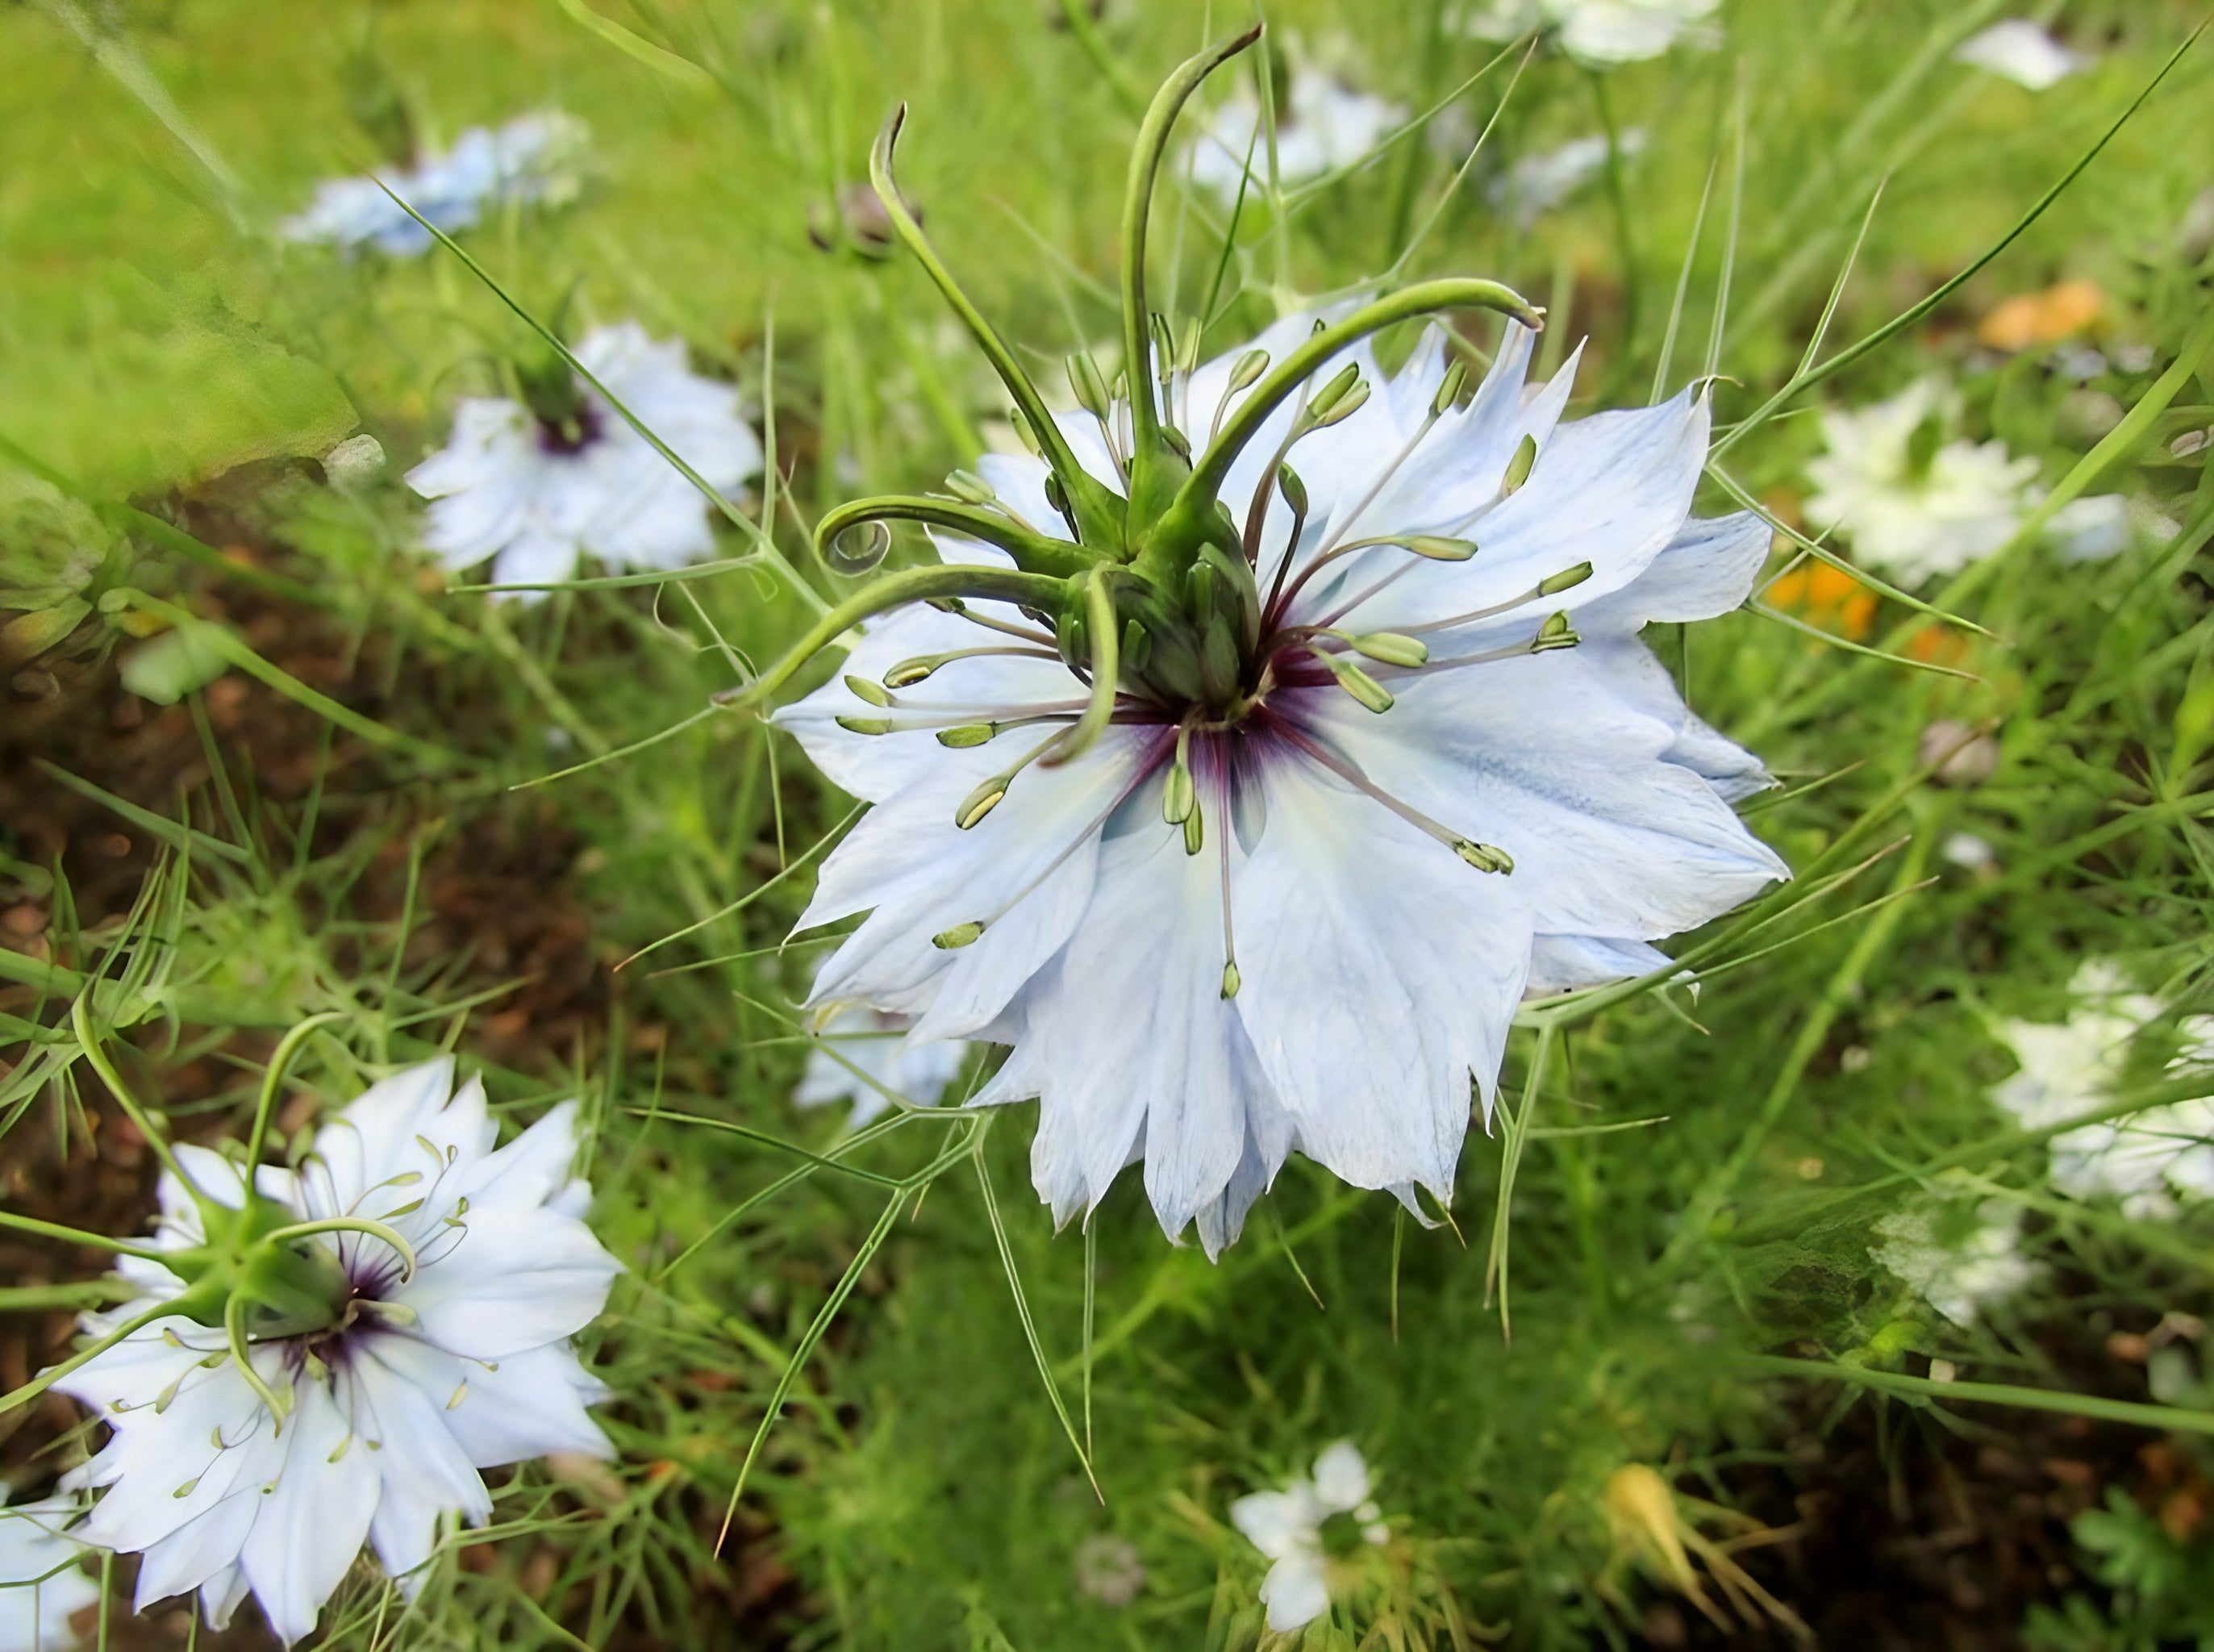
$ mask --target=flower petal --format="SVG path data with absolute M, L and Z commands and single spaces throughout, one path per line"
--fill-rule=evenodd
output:
M 305 1381 L 297 1386 L 298 1404 L 283 1429 L 283 1460 L 258 1506 L 257 1514 L 241 1552 L 241 1565 L 272 1628 L 288 1645 L 313 1631 L 319 1612 L 360 1552 L 379 1500 L 377 1465 L 323 1383 Z

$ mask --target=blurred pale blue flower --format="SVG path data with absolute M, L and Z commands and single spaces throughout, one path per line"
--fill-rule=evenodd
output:
M 801 1106 L 816 1106 L 851 1100 L 850 1129 L 859 1129 L 894 1105 L 886 1091 L 915 1105 L 933 1105 L 959 1074 L 969 1053 L 969 1046 L 958 1041 L 939 1041 L 911 1047 L 906 1043 L 908 1019 L 856 1005 L 840 1006 L 823 1024 L 818 1035 L 825 1046 L 812 1050 L 793 1100 Z
M 1997 23 L 1966 40 L 1955 52 L 1956 59 L 2013 81 L 2032 91 L 2043 91 L 2084 67 L 2087 61 L 2058 44 L 2043 28 L 2026 19 L 2009 19 Z
M 574 166 L 590 136 L 584 122 L 562 113 L 521 116 L 496 130 L 469 128 L 449 150 L 422 157 L 412 168 L 383 169 L 376 175 L 427 221 L 450 234 L 475 224 L 488 206 L 510 200 L 557 206 L 572 199 L 579 185 Z M 395 256 L 417 256 L 434 244 L 434 238 L 370 178 L 327 180 L 309 208 L 281 226 L 286 238 L 353 250 L 369 247 Z
M 468 398 L 458 405 L 448 446 L 407 473 L 410 486 L 432 501 L 425 542 L 450 568 L 465 570 L 491 559 L 496 584 L 538 584 L 566 578 L 584 554 L 619 568 L 664 569 L 703 559 L 713 551 L 709 505 L 698 490 L 597 393 L 578 381 L 578 408 L 567 429 L 549 427 L 521 401 Z M 682 340 L 653 341 L 636 322 L 627 322 L 591 331 L 576 347 L 577 358 L 619 400 L 713 486 L 728 493 L 760 473 L 761 444 L 742 417 L 737 389 L 690 372 Z

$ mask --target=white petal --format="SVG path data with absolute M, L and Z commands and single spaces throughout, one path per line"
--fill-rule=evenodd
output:
M 1413 1180 L 1446 1197 L 1468 1121 L 1471 1078 L 1489 1097 L 1524 981 L 1532 942 L 1528 908 L 1508 878 L 1479 872 L 1378 803 L 1304 763 L 1286 762 L 1269 775 L 1268 824 L 1235 892 L 1245 988 L 1236 1003 L 1263 1069 L 1297 1127 L 1300 1149 L 1351 1184 L 1373 1189 Z
M 581 1222 L 550 1211 L 509 1208 L 470 1212 L 458 1241 L 394 1294 L 393 1298 L 418 1313 L 419 1334 L 444 1350 L 474 1358 L 492 1361 L 560 1340 L 576 1332 L 597 1315 L 619 1265 Z
M 1324 1615 L 1330 1607 L 1325 1562 L 1318 1553 L 1303 1552 L 1281 1558 L 1272 1566 L 1259 1591 L 1259 1598 L 1266 1607 L 1267 1627 L 1278 1634 L 1288 1633 Z
M 1331 1513 L 1350 1512 L 1369 1499 L 1371 1484 L 1369 1472 L 1361 1452 L 1351 1441 L 1341 1441 L 1328 1447 L 1317 1459 L 1313 1472 L 1314 1491 L 1321 1507 Z
M 447 1428 L 446 1420 L 456 1395 L 465 1405 L 468 1395 L 459 1383 L 441 1392 L 428 1391 L 412 1379 L 413 1374 L 384 1358 L 388 1347 L 411 1345 L 406 1337 L 387 1335 L 363 1338 L 342 1380 L 355 1385 L 351 1397 L 358 1427 L 382 1447 L 374 1454 L 382 1490 L 370 1532 L 378 1557 L 388 1575 L 399 1579 L 428 1562 L 435 1546 L 439 1518 L 457 1512 L 467 1525 L 481 1525 L 491 1511 L 491 1498 L 475 1469 Z
M 284 1459 L 268 1493 L 263 1497 L 240 1557 L 245 1575 L 272 1627 L 288 1645 L 311 1632 L 321 1606 L 349 1569 L 367 1536 L 380 1491 L 374 1459 L 322 1383 L 310 1381 L 297 1386 L 298 1405 L 283 1429 Z
M 1286 1490 L 1269 1490 L 1250 1494 L 1233 1502 L 1228 1509 L 1233 1525 L 1266 1557 L 1278 1560 L 1312 1543 L 1322 1517 L 1310 1489 L 1302 1480 Z

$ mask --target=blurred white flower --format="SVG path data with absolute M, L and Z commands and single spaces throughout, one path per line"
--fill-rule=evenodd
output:
M 581 1220 L 590 1190 L 573 1177 L 576 1104 L 563 1103 L 503 1148 L 477 1080 L 450 1096 L 455 1064 L 443 1058 L 381 1080 L 321 1127 L 297 1172 L 266 1166 L 255 1172 L 256 1194 L 285 1220 L 370 1219 L 394 1231 L 416 1253 L 413 1272 L 389 1242 L 354 1227 L 303 1236 L 297 1250 L 327 1280 L 331 1313 L 248 1331 L 254 1372 L 286 1411 L 278 1418 L 228 1352 L 225 1333 L 180 1313 L 156 1319 L 55 1385 L 93 1410 L 111 1432 L 104 1448 L 63 1481 L 65 1490 L 106 1490 L 75 1535 L 102 1548 L 141 1554 L 137 1606 L 199 1588 L 209 1623 L 221 1629 L 250 1588 L 283 1640 L 302 1638 L 368 1539 L 387 1573 L 414 1588 L 448 1514 L 480 1526 L 492 1506 L 478 1471 L 560 1451 L 608 1456 L 608 1443 L 584 1409 L 606 1392 L 582 1367 L 567 1340 L 597 1315 L 618 1267 Z M 174 1175 L 163 1176 L 154 1249 L 185 1252 L 204 1242 L 203 1206 Z M 211 1210 L 241 1208 L 246 1193 L 240 1168 L 212 1150 L 181 1144 L 174 1153 Z M 125 1257 L 117 1269 L 143 1294 L 83 1326 L 95 1335 L 183 1291 L 187 1282 L 157 1263 Z
M 1560 204 L 1602 172 L 1607 163 L 1608 144 L 1602 134 L 1572 140 L 1554 150 L 1523 156 L 1492 182 L 1489 193 L 1494 203 L 1511 211 L 1517 224 L 1526 228 L 1543 213 Z M 1645 131 L 1633 126 L 1620 134 L 1620 150 L 1625 157 L 1639 154 L 1645 144 Z
M 1708 446 L 1709 403 L 1688 391 L 1660 406 L 1562 422 L 1573 372 L 1526 387 L 1533 333 L 1511 325 L 1490 374 L 1467 407 L 1434 410 L 1447 368 L 1435 335 L 1390 380 L 1364 344 L 1344 356 L 1374 393 L 1293 450 L 1308 511 L 1302 524 L 1263 478 L 1295 413 L 1284 404 L 1229 469 L 1222 502 L 1251 526 L 1257 593 L 1248 682 L 1227 712 L 1208 712 L 1203 682 L 1135 670 L 1098 740 L 1057 768 L 1037 761 L 1074 720 L 1087 688 L 1047 646 L 1009 646 L 1006 627 L 1049 643 L 1011 605 L 906 609 L 872 628 L 832 682 L 777 713 L 836 785 L 875 805 L 827 860 L 803 927 L 871 914 L 817 972 L 811 1002 L 863 1001 L 916 1017 L 915 1041 L 957 1037 L 1014 1046 L 976 1104 L 1040 1098 L 1033 1183 L 1063 1221 L 1098 1203 L 1125 1166 L 1138 1162 L 1163 1230 L 1220 1252 L 1295 1148 L 1357 1186 L 1448 1196 L 1476 1092 L 1489 1106 L 1511 1022 L 1522 997 L 1637 975 L 1667 963 L 1652 942 L 1707 921 L 1788 872 L 1728 805 L 1768 783 L 1757 760 L 1691 715 L 1638 633 L 1647 622 L 1712 617 L 1742 603 L 1771 544 L 1758 517 L 1689 517 Z M 1055 522 L 1043 461 L 986 455 L 977 469 L 1017 521 Z M 1170 411 L 1177 428 L 1204 432 L 1229 404 L 1237 351 L 1177 379 Z M 1096 425 L 1068 414 L 1063 434 L 1104 485 L 1120 478 Z M 1279 360 L 1312 333 L 1312 316 L 1289 315 L 1254 345 Z M 948 560 L 987 562 L 1000 553 L 945 538 Z
M 589 139 L 588 127 L 575 117 L 556 113 L 520 116 L 495 131 L 475 127 L 466 131 L 449 150 L 423 157 L 409 168 L 384 168 L 376 175 L 425 219 L 449 235 L 476 224 L 487 207 L 509 201 L 548 205 L 566 205 L 578 191 L 576 162 Z M 369 177 L 326 180 L 308 209 L 280 226 L 287 239 L 352 249 L 370 247 L 393 255 L 414 256 L 435 244 L 433 237 Z
M 1386 1543 L 1389 1534 L 1378 1506 L 1371 1498 L 1370 1473 L 1360 1451 L 1350 1441 L 1340 1441 L 1324 1449 L 1316 1460 L 1312 1478 L 1299 1477 L 1282 1490 L 1251 1493 L 1234 1502 L 1229 1511 L 1234 1525 L 1272 1563 L 1259 1591 L 1269 1629 L 1281 1634 L 1297 1629 L 1327 1612 L 1330 1602 L 1330 1548 L 1325 1544 L 1324 1527 L 1333 1516 L 1349 1516 L 1348 1531 L 1372 1546 Z
M 1702 46 L 1711 45 L 1719 33 L 1709 22 L 1721 0 L 1484 0 L 1462 20 L 1463 32 L 1478 39 L 1505 40 L 1539 29 L 1553 31 L 1565 53 L 1587 67 L 1605 68 L 1659 57 L 1679 42 Z
M 1978 1202 L 1942 1194 L 1886 1217 L 1875 1227 L 1884 1243 L 1871 1248 L 1870 1256 L 1915 1289 L 1932 1308 L 1958 1326 L 1972 1325 L 1980 1310 L 2011 1296 L 2037 1276 L 2037 1264 L 2020 1252 L 2021 1209 L 2004 1200 L 1989 1199 Z
M 2046 532 L 2064 561 L 2080 562 L 2108 560 L 2140 540 L 2165 544 L 2181 532 L 2180 524 L 2147 501 L 2118 494 L 2081 496 L 2055 512 Z
M 2119 969 L 2109 961 L 2093 960 L 2079 967 L 2069 988 L 2076 1006 L 2066 1021 L 2054 1025 L 2003 1019 L 1993 1030 L 2015 1055 L 2021 1069 L 1995 1087 L 1991 1098 L 2027 1129 L 2040 1129 L 2096 1107 L 2124 1070 L 2129 1039 L 2161 1010 L 2157 999 L 2133 991 Z
M 1074 1564 L 1079 1589 L 1110 1607 L 1126 1607 L 1134 1603 L 1143 1591 L 1147 1575 L 1138 1549 L 1127 1539 L 1113 1533 L 1095 1533 L 1085 1539 L 1075 1550 Z
M 408 472 L 407 481 L 432 504 L 425 542 L 456 572 L 492 559 L 493 583 L 541 584 L 569 578 L 582 554 L 618 568 L 669 569 L 707 557 L 713 550 L 709 504 L 694 486 L 590 387 L 562 370 L 545 409 L 505 399 L 467 397 L 459 403 L 448 446 Z M 681 339 L 656 343 L 636 321 L 594 329 L 575 348 L 576 356 L 632 413 L 713 486 L 727 493 L 760 473 L 761 444 L 743 418 L 734 387 L 691 373 Z
M 1955 52 L 1956 59 L 2005 77 L 2033 91 L 2042 91 L 2085 66 L 2086 60 L 2060 46 L 2043 28 L 2026 19 L 2010 19 L 1998 22 L 1967 40 Z
M 1979 835 L 1964 830 L 1949 835 L 1941 847 L 1940 853 L 1948 863 L 1967 871 L 1982 872 L 1996 866 L 1997 856 L 1991 844 Z
M 1892 397 L 1855 411 L 1828 409 L 1820 419 L 1826 450 L 1807 467 L 1816 490 L 1803 506 L 1807 519 L 1819 527 L 1843 531 L 1863 561 L 1893 569 L 1910 584 L 1956 572 L 2005 544 L 2021 522 L 2038 468 L 2034 458 L 2012 458 L 2003 444 L 1948 437 L 1959 417 L 1958 397 L 1935 380 L 1924 379 Z
M 100 1583 L 77 1563 L 88 1553 L 86 1547 L 64 1530 L 81 1506 L 78 1498 L 61 1496 L 0 1508 L 0 1652 L 66 1652 L 80 1644 L 70 1619 L 101 1600 Z
M 1311 180 L 1358 162 L 1407 117 L 1403 107 L 1355 90 L 1322 68 L 1303 64 L 1294 70 L 1285 105 L 1275 112 L 1275 176 L 1286 187 Z M 1193 144 L 1190 164 L 1193 184 L 1227 202 L 1237 197 L 1251 156 L 1251 183 L 1245 185 L 1249 196 L 1266 187 L 1269 175 L 1269 138 L 1262 130 L 1262 110 L 1251 83 L 1242 83 L 1234 96 L 1215 112 Z
M 2143 1221 L 2174 1215 L 2180 1198 L 2197 1200 L 2214 1195 L 2214 1100 L 2199 1098 L 2150 1108 L 2121 1119 L 2083 1127 L 2055 1138 L 2051 1144 L 2052 1180 L 2059 1190 L 2080 1199 L 2104 1196 L 2118 1197 L 2125 1214 Z
M 818 1036 L 826 1046 L 811 1050 L 794 1101 L 804 1107 L 852 1100 L 849 1128 L 859 1129 L 893 1105 L 885 1090 L 916 1105 L 933 1105 L 959 1074 L 971 1048 L 966 1042 L 939 1041 L 911 1047 L 906 1041 L 911 1019 L 856 1005 L 841 1006 L 823 1023 Z

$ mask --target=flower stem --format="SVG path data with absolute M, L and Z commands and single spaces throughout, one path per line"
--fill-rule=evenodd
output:
M 918 522 L 938 526 L 1006 550 L 1024 572 L 1061 579 L 1085 572 L 1099 561 L 1099 555 L 1079 544 L 1034 533 L 999 512 L 925 496 L 887 495 L 856 501 L 835 508 L 819 519 L 814 535 L 819 555 L 843 532 L 866 523 L 890 520 Z
M 1036 608 L 1051 608 L 1060 603 L 1067 582 L 1037 574 L 972 566 L 943 565 L 908 570 L 878 579 L 830 609 L 774 664 L 722 704 L 754 705 L 784 685 L 815 655 L 854 626 L 879 613 L 906 603 L 942 597 L 964 597 L 1013 603 Z
M 57 1382 L 157 1319 L 175 1314 L 174 1304 L 165 1300 L 152 1304 L 86 1347 L 44 1371 L 0 1399 L 0 1415 L 13 1410 L 39 1397 Z
M 153 1248 L 0 1210 L 0 1226 L 68 1242 L 96 1247 L 111 1252 L 165 1263 L 173 1259 L 169 1254 Z
M 101 1048 L 90 1024 L 90 988 L 73 1000 L 70 1013 L 72 1027 L 87 1061 L 164 1166 L 193 1196 L 205 1201 L 207 1196 L 182 1169 L 163 1133 L 156 1127 L 150 1114 L 136 1099 Z

